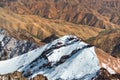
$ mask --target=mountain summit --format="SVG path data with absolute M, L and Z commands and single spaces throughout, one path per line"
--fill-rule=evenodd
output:
M 102 67 L 106 68 L 111 74 L 120 73 L 119 62 L 120 60 L 113 57 L 105 53 L 103 53 L 103 51 L 96 48 L 92 45 L 90 45 L 80 40 L 75 36 L 71 35 L 67 35 L 67 36 L 62 37 L 53 41 L 53 42 L 47 44 L 39 48 L 22 55 L 8 60 L 2 61 L 0 61 L 0 74 L 4 74 L 11 73 L 15 71 L 18 71 L 22 73 L 23 75 L 24 76 L 28 78 L 32 78 L 39 74 L 41 74 L 45 76 L 50 80 L 70 80 L 74 79 L 91 80 L 95 75 L 96 77 L 97 73 L 100 69 Z M 103 58 L 104 57 L 109 57 L 109 59 Z M 115 65 L 114 63 L 115 61 L 116 63 Z M 118 65 L 116 65 L 117 64 L 118 62 Z M 117 68 L 117 72 L 116 70 Z

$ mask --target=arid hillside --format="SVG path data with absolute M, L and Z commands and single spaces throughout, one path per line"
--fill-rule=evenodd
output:
M 90 38 L 87 40 L 89 43 L 95 45 L 95 46 L 100 48 L 108 53 L 109 53 L 114 56 L 119 57 L 120 57 L 120 29 L 113 29 L 111 30 L 107 30 L 100 32 L 98 36 Z
M 59 19 L 68 21 L 74 23 L 78 24 L 87 25 L 94 27 L 107 28 L 111 28 L 120 27 L 117 25 L 120 25 L 120 9 L 119 11 L 120 5 L 120 1 L 118 0 L 73 0 L 75 1 L 71 0 L 3 0 L 1 1 L 0 2 L 0 6 L 7 9 L 12 11 L 16 13 L 23 14 L 37 15 L 45 18 L 54 19 Z
M 90 37 L 95 36 L 102 30 L 98 28 L 92 28 L 88 26 L 82 25 L 78 25 L 74 24 L 61 20 L 53 20 L 47 19 L 32 15 L 19 15 L 14 13 L 10 11 L 8 11 L 2 8 L 0 8 L 0 27 L 5 29 L 10 35 L 18 39 L 25 39 L 34 41 L 40 43 L 40 40 L 42 40 L 47 37 L 53 34 L 57 35 L 59 37 L 64 35 L 69 34 L 75 35 L 83 39 L 86 39 Z
M 82 80 L 86 79 L 97 80 L 120 80 L 120 0 L 0 0 L 0 60 L 5 60 L 0 62 L 0 80 L 11 80 L 15 79 L 24 80 L 28 80 L 28 78 L 32 80 L 48 80 L 46 79 L 53 80 Z

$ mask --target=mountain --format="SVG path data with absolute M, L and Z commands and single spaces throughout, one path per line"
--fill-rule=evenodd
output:
M 36 15 L 46 18 L 51 19 L 59 19 L 68 21 L 74 23 L 78 24 L 87 25 L 94 27 L 99 27 L 104 29 L 107 28 L 119 28 L 120 22 L 120 9 L 119 11 L 120 5 L 120 1 L 118 0 L 85 0 L 73 0 L 75 1 L 67 0 L 1 0 L 1 4 L 0 5 L 4 8 L 12 11 L 19 14 Z
M 89 38 L 93 36 L 95 36 L 99 33 L 98 32 L 102 31 L 102 29 L 96 28 L 92 28 L 88 26 L 78 25 L 70 23 L 65 21 L 59 20 L 53 20 L 42 18 L 38 16 L 32 15 L 22 15 L 16 14 L 12 12 L 2 8 L 0 8 L 0 28 L 5 29 L 9 34 L 11 36 L 19 40 L 27 40 L 27 41 L 31 40 L 32 42 L 36 42 L 38 44 L 42 45 L 41 40 L 45 39 L 45 38 L 50 36 L 54 34 L 59 37 L 69 34 L 75 35 L 83 39 L 85 39 Z
M 4 75 L 5 74 L 15 72 L 13 71 L 18 71 L 22 73 L 22 75 L 28 78 L 32 78 L 39 74 L 41 74 L 47 77 L 48 79 L 49 80 L 63 80 L 70 79 L 68 80 L 76 79 L 89 80 L 95 77 L 99 71 L 101 67 L 105 68 L 106 69 L 110 72 L 110 74 L 120 73 L 119 70 L 120 72 L 119 64 L 120 66 L 120 59 L 116 58 L 113 57 L 101 50 L 97 48 L 96 48 L 92 45 L 90 45 L 80 40 L 75 36 L 71 35 L 67 35 L 67 36 L 62 37 L 53 41 L 53 42 L 47 44 L 20 56 L 8 60 L 2 61 L 0 61 L 0 74 Z M 9 66 L 9 67 L 6 66 L 10 65 Z
M 120 33 L 120 29 L 113 29 L 109 30 L 106 30 L 101 32 L 98 36 L 94 37 L 91 38 L 87 40 L 87 42 L 94 45 L 99 48 L 100 48 L 106 52 L 109 53 L 114 56 L 119 57 L 120 57 L 120 35 L 119 37 Z
M 51 42 L 54 38 L 52 40 L 51 35 L 55 34 L 58 38 L 59 37 L 70 34 L 75 35 L 86 41 L 87 40 L 89 39 L 94 39 L 90 43 L 102 49 L 106 52 L 109 53 L 114 56 L 118 56 L 119 58 L 119 38 L 117 41 L 117 38 L 113 38 L 108 41 L 109 45 L 106 45 L 106 38 L 102 39 L 105 36 L 100 34 L 106 32 L 110 30 L 117 34 L 118 33 L 113 30 L 118 30 L 120 21 L 119 20 L 119 13 L 120 1 L 118 0 L 99 0 L 101 1 L 95 0 L 75 0 L 74 2 L 70 0 L 1 0 L 0 3 L 1 6 L 0 11 L 0 27 L 5 29 L 11 36 L 20 40 L 25 40 L 29 41 L 30 40 L 40 45 Z M 101 38 L 100 42 L 97 42 L 98 38 L 97 37 L 101 35 Z M 106 34 L 110 35 L 112 34 L 108 33 Z M 49 40 L 47 39 L 45 38 L 49 38 Z M 92 38 L 94 37 L 97 39 Z
M 120 66 L 119 68 L 120 62 L 120 41 L 119 43 L 120 27 L 120 0 L 73 0 L 75 1 L 69 0 L 0 0 L 0 61 L 0 80 L 11 80 L 16 79 L 25 80 L 29 79 L 34 80 L 41 80 L 39 79 L 48 80 L 105 80 L 115 80 L 120 79 Z

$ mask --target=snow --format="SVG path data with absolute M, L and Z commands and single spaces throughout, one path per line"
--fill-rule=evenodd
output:
M 4 37 L 4 35 L 0 35 L 0 41 L 2 41 Z
M 68 55 L 74 50 L 78 48 L 81 48 L 85 46 L 86 45 L 88 44 L 82 42 L 78 41 L 79 42 L 74 43 L 71 45 L 64 47 L 62 47 L 53 51 L 54 54 L 53 54 L 49 56 L 48 57 L 49 61 L 54 62 L 55 62 L 59 61 L 62 56 L 64 55 Z
M 107 69 L 110 74 L 115 74 L 116 72 L 109 67 L 104 63 L 102 63 L 102 67 L 106 69 Z
M 0 30 L 0 41 L 2 41 L 5 35 L 5 31 L 1 29 Z
M 44 49 L 44 47 L 40 48 L 42 49 L 37 48 L 39 49 L 34 50 L 22 55 L 8 60 L 2 61 L 0 61 L 0 74 L 4 74 L 13 72 L 19 69 L 20 67 L 28 65 L 28 64 L 34 60 L 40 55 L 41 55 L 40 51 L 41 53 Z M 46 46 L 45 45 L 45 47 L 46 47 Z
M 47 73 L 48 74 L 43 74 L 49 78 L 47 79 L 51 79 L 54 80 L 58 78 L 60 78 L 64 80 L 71 79 L 69 80 L 74 79 L 79 79 L 83 77 L 85 75 L 90 74 L 88 75 L 92 74 L 94 74 L 90 76 L 92 77 L 88 77 L 85 79 L 91 79 L 96 73 L 100 68 L 99 63 L 94 51 L 94 47 L 86 49 L 85 49 L 81 51 L 78 52 L 64 63 L 61 65 L 57 67 L 52 71 Z
M 79 40 L 75 37 L 77 36 L 68 35 L 58 39 L 35 50 L 29 52 L 20 56 L 8 60 L 2 61 L 0 61 L 0 74 L 4 74 L 13 72 L 17 70 L 22 72 L 23 71 L 28 71 L 28 70 L 32 71 L 32 75 L 29 77 L 33 77 L 37 75 L 38 74 L 42 74 L 46 76 L 50 80 L 62 79 L 65 80 L 77 79 L 84 80 L 91 80 L 91 78 L 95 76 L 97 71 L 101 68 L 100 67 L 98 59 L 94 50 L 94 47 L 90 47 L 82 48 L 89 45 L 81 41 L 77 41 Z M 55 64 L 60 60 L 62 56 L 66 56 L 64 55 L 70 55 L 70 56 L 65 62 L 58 65 L 53 65 Z M 50 50 L 48 49 L 53 49 L 47 55 L 46 53 L 47 58 L 46 60 L 43 58 L 41 58 L 41 55 L 43 51 Z M 50 63 L 48 62 L 52 62 L 52 68 L 44 67 L 41 66 L 45 63 Z M 71 54 L 74 50 L 78 50 L 75 54 Z M 31 63 L 36 65 L 32 67 L 34 68 L 30 68 L 31 64 Z M 33 62 L 33 61 L 38 58 L 40 58 L 35 62 Z M 60 48 L 56 48 L 53 46 L 56 46 Z M 68 39 L 73 38 L 70 40 Z M 25 74 L 28 72 L 24 73 Z
M 8 35 L 7 32 L 5 30 L 1 29 L 0 30 L 0 58 L 1 56 L 0 60 L 4 60 L 12 58 L 16 56 L 21 55 L 30 51 L 36 48 L 37 46 L 38 45 L 34 43 L 34 42 L 22 40 L 18 40 L 14 38 L 13 39 L 10 35 L 9 37 L 9 33 Z

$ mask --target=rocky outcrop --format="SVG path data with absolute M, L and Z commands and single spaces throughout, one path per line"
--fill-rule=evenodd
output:
M 47 43 L 49 43 L 55 40 L 56 39 L 60 38 L 54 34 L 51 35 L 42 40 L 42 42 Z
M 27 78 L 23 77 L 21 73 L 17 71 L 16 72 L 3 75 L 0 75 L 0 80 L 27 80 Z
M 12 58 L 16 56 L 21 55 L 28 52 L 33 50 L 37 48 L 38 46 L 38 45 L 31 41 L 22 40 L 18 40 L 9 36 L 8 34 L 7 36 L 7 32 L 5 30 L 1 29 L 0 30 L 0 60 L 4 60 Z
M 40 75 L 38 75 L 31 79 L 32 80 L 48 80 L 47 77 L 39 74 Z
M 22 77 L 22 73 L 17 71 L 13 72 L 15 73 L 4 74 L 6 75 L 0 75 L 0 80 L 29 80 L 27 77 L 26 79 L 23 75 Z M 34 76 L 36 77 L 29 79 L 31 80 L 48 80 L 47 77 L 44 76 L 39 74 L 40 75 Z

